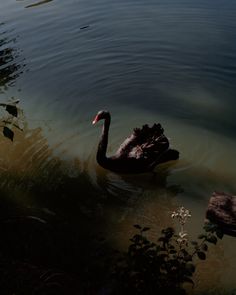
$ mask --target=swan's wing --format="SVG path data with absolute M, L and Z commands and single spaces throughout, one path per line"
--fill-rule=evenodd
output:
M 134 158 L 139 159 L 143 158 L 146 159 L 150 159 L 150 161 L 155 160 L 163 151 L 167 150 L 169 146 L 169 142 L 165 135 L 163 134 L 164 130 L 160 124 L 155 124 L 151 127 L 145 125 L 141 128 L 135 128 L 132 134 L 125 140 L 117 151 L 116 156 L 124 158 Z
M 120 146 L 116 152 L 116 156 L 121 157 L 128 157 L 129 154 L 136 145 L 137 144 L 136 141 L 137 141 L 136 137 L 134 133 L 132 133 Z

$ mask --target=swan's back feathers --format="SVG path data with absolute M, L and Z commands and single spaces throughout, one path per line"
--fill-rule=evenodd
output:
M 130 136 L 123 142 L 118 150 L 117 149 L 116 156 L 118 157 L 125 158 L 148 159 L 151 161 L 155 161 L 156 158 L 163 152 L 169 148 L 169 142 L 164 134 L 164 130 L 160 124 L 154 124 L 151 128 L 146 124 L 139 128 L 135 128 Z

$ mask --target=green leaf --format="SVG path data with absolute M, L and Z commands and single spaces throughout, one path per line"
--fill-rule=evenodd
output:
M 190 263 L 187 263 L 186 265 L 186 269 L 192 273 L 194 273 L 196 268 L 194 264 Z
M 184 258 L 184 262 L 185 260 L 187 262 L 192 261 L 192 256 L 188 254 L 188 256 L 187 254 Z
M 185 249 L 181 249 L 180 252 L 183 256 L 189 255 L 188 254 L 188 253 Z
M 144 245 L 150 245 L 148 246 L 152 247 L 150 241 L 146 239 L 144 239 L 143 242 Z
M 204 228 L 206 232 L 214 232 L 217 228 L 218 226 L 216 224 L 209 222 L 205 224 L 203 228 Z
M 203 239 L 207 237 L 205 234 L 200 234 L 198 237 L 198 239 Z
M 216 244 L 217 242 L 217 238 L 213 235 L 212 235 L 208 237 L 207 236 L 206 241 L 208 241 L 210 243 Z
M 222 239 L 224 235 L 223 231 L 221 229 L 217 229 L 216 232 L 217 237 L 220 239 Z
M 174 234 L 174 229 L 170 227 L 167 228 L 162 230 L 162 232 L 166 237 L 171 238 Z
M 176 250 L 172 249 L 168 252 L 171 254 L 176 254 L 178 252 Z
M 13 141 L 14 136 L 14 132 L 9 128 L 5 126 L 4 125 L 3 131 L 3 135 L 8 138 L 12 141 Z
M 132 241 L 132 242 L 136 243 L 140 242 L 143 238 L 141 235 L 137 234 L 133 236 Z
M 204 260 L 206 259 L 206 254 L 204 252 L 200 251 L 198 251 L 197 254 L 199 258 L 199 259 Z
M 150 256 L 156 256 L 157 251 L 156 251 L 153 249 L 149 249 L 149 251 L 148 249 L 146 253 Z
M 188 277 L 184 277 L 183 280 L 183 281 L 187 283 L 192 283 L 190 284 L 194 285 L 194 283 L 192 279 Z
M 150 230 L 150 228 L 148 227 L 144 227 L 142 230 L 142 232 L 144 232 Z
M 207 251 L 208 249 L 208 245 L 204 243 L 204 245 L 203 243 L 201 247 L 203 251 Z
M 175 247 L 173 245 L 169 244 L 168 248 L 171 249 L 175 249 Z
M 158 240 L 158 241 L 166 243 L 168 242 L 168 239 L 165 237 L 160 237 Z
M 136 245 L 132 244 L 133 245 L 130 245 L 128 249 L 128 253 L 135 252 L 136 252 L 137 248 L 136 250 Z
M 161 259 L 165 259 L 168 255 L 166 253 L 162 253 L 157 256 Z
M 17 117 L 18 114 L 17 107 L 13 105 L 6 105 L 6 111 L 10 114 L 16 117 Z

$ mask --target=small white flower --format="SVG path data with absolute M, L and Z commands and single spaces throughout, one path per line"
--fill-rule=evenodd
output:
M 182 205 L 181 207 L 179 207 L 177 211 L 173 211 L 171 215 L 172 218 L 176 218 L 175 217 L 179 219 L 179 221 L 182 225 L 186 223 L 187 218 L 190 218 L 191 216 L 190 212 L 187 208 L 186 210 Z
M 187 244 L 188 242 L 188 235 L 186 231 L 184 231 L 184 226 L 187 220 L 187 219 L 191 217 L 190 211 L 182 206 L 177 209 L 177 210 L 172 212 L 171 217 L 173 218 L 177 218 L 180 224 L 181 228 L 179 235 L 176 241 L 181 245 Z
M 179 231 L 179 236 L 182 238 L 184 238 L 189 235 L 187 233 L 186 231 L 181 231 L 180 233 Z

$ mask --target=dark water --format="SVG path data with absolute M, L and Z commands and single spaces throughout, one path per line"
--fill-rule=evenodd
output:
M 236 86 L 236 4 L 234 0 L 202 1 L 163 0 L 159 1 L 119 0 L 63 1 L 11 0 L 0 2 L 0 102 L 6 102 L 12 97 L 20 100 L 19 105 L 25 115 L 22 121 L 24 131 L 15 130 L 15 137 L 13 143 L 8 139 L 1 137 L 0 158 L 2 211 L 3 219 L 20 220 L 17 230 L 12 226 L 13 236 L 18 236 L 23 248 L 37 249 L 43 255 L 32 254 L 32 259 L 42 261 L 46 264 L 74 270 L 75 264 L 86 264 L 97 245 L 121 248 L 127 246 L 133 224 L 138 223 L 151 227 L 153 235 L 162 228 L 173 224 L 169 214 L 181 204 L 192 211 L 192 217 L 187 228 L 194 238 L 201 230 L 209 198 L 213 191 L 224 191 L 234 195 L 236 191 L 235 177 L 236 167 L 236 104 L 235 100 Z M 147 123 L 161 122 L 172 146 L 180 151 L 179 163 L 158 168 L 156 179 L 149 175 L 121 176 L 105 171 L 96 164 L 95 155 L 101 126 L 92 127 L 91 122 L 97 111 L 104 108 L 110 110 L 112 117 L 109 144 L 109 153 L 114 152 L 122 140 L 131 132 L 132 128 Z M 236 264 L 235 255 L 236 240 L 226 236 L 217 246 L 212 248 L 209 259 L 199 265 L 199 270 L 195 277 L 195 291 L 213 294 L 227 294 L 236 288 L 235 279 Z M 49 236 L 55 233 L 56 246 L 51 244 L 51 261 L 46 254 L 48 250 L 44 243 L 39 247 L 41 235 L 47 236 L 41 227 L 26 247 L 23 241 L 29 237 L 22 234 L 26 227 L 25 222 L 37 222 L 51 228 Z M 14 256 L 27 260 L 30 255 L 26 250 L 20 254 L 13 248 Z M 97 242 L 96 236 L 102 236 L 106 242 Z M 60 264 L 54 263 L 65 254 Z M 6 243 L 14 244 L 14 240 Z

